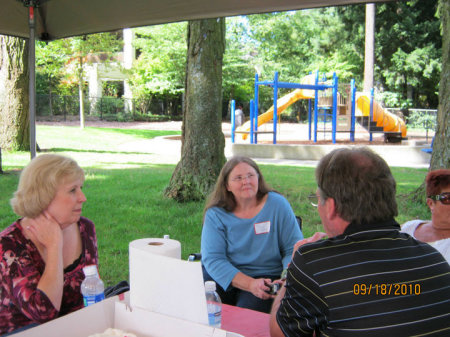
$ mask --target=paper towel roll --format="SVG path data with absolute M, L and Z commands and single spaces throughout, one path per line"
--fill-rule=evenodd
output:
M 130 294 L 130 307 L 135 307 L 203 324 L 208 324 L 204 286 L 201 264 L 181 260 L 181 245 L 177 240 L 156 238 L 133 240 L 129 245 Z
M 145 238 L 132 241 L 129 245 L 130 251 L 131 248 L 140 250 L 157 255 L 161 255 L 178 259 L 181 259 L 181 245 L 179 241 L 174 240 L 170 239 L 158 238 Z

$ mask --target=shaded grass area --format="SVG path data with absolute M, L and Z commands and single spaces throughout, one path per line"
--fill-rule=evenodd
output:
M 122 146 L 156 134 L 149 130 L 129 130 L 88 128 L 84 130 L 69 127 L 41 126 L 38 129 L 38 143 L 45 146 L 49 152 L 58 152 L 75 158 L 85 170 L 86 180 L 83 189 L 88 199 L 83 208 L 83 215 L 94 221 L 97 232 L 100 263 L 100 272 L 107 286 L 128 278 L 128 246 L 131 241 L 142 238 L 161 237 L 166 234 L 181 242 L 183 260 L 192 252 L 199 252 L 204 202 L 179 203 L 163 197 L 163 190 L 168 184 L 175 165 L 152 164 L 147 153 L 136 152 L 131 147 L 128 152 L 121 150 Z M 307 196 L 315 191 L 314 168 L 270 165 L 261 165 L 261 171 L 270 185 L 287 197 L 293 208 L 295 213 L 303 218 L 304 235 L 308 236 L 319 230 L 323 231 L 316 209 L 307 201 Z M 392 170 L 398 184 L 399 215 L 397 219 L 400 223 L 416 218 L 430 218 L 425 204 L 410 203 L 406 196 L 417 188 L 422 182 L 426 174 L 426 169 L 394 168 Z M 9 200 L 16 189 L 21 168 L 29 161 L 29 153 L 7 153 L 4 157 L 4 168 L 7 172 L 0 176 L 0 229 L 5 228 L 17 218 L 9 206 Z M 74 132 L 78 137 L 64 137 Z
M 140 140 L 150 139 L 161 136 L 174 135 L 179 135 L 180 131 L 168 131 L 152 130 L 130 129 L 110 128 L 88 127 L 82 129 L 78 127 L 64 126 L 51 126 L 41 125 L 37 127 L 37 141 L 41 149 L 49 149 L 62 147 L 74 150 L 82 150 L 111 151 L 111 149 L 117 150 L 120 146 L 130 142 L 134 142 Z M 128 152 L 123 150 L 119 152 Z
M 58 153 L 72 157 L 83 167 L 113 168 L 114 167 L 141 167 L 151 164 L 153 154 L 145 148 L 145 142 L 160 136 L 179 135 L 179 131 L 140 130 L 130 129 L 108 128 L 89 127 L 82 129 L 78 127 L 66 126 L 55 126 L 37 125 L 37 143 L 42 153 Z M 20 169 L 28 163 L 30 158 L 29 152 L 17 152 L 11 153 L 4 151 L 3 156 L 3 167 L 11 169 Z

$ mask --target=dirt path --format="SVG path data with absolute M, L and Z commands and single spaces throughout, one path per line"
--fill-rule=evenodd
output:
M 308 124 L 288 123 L 282 123 L 278 125 L 277 134 L 277 143 L 282 144 L 318 144 L 318 145 L 331 144 L 331 133 L 326 133 L 319 131 L 317 135 L 317 143 L 308 139 Z M 120 128 L 129 129 L 162 130 L 181 131 L 182 121 L 156 122 L 123 122 L 89 121 L 84 124 L 88 127 Z M 371 143 L 369 140 L 369 133 L 358 124 L 355 133 L 355 142 L 350 142 L 348 132 L 341 133 L 337 133 L 336 138 L 338 144 L 369 145 L 381 145 L 385 144 L 383 134 L 373 134 L 373 139 Z M 414 131 L 408 131 L 407 136 L 408 140 L 402 141 L 401 145 L 418 145 L 427 143 L 430 144 L 433 136 L 432 131 L 426 140 L 426 132 Z M 38 121 L 37 125 L 52 125 L 79 126 L 79 121 Z M 228 142 L 230 141 L 231 133 L 231 126 L 229 122 L 222 122 L 222 130 Z M 273 143 L 273 133 L 270 134 L 261 134 L 258 138 L 258 143 Z M 273 130 L 272 126 L 268 123 L 260 127 L 260 130 L 271 131 Z M 248 140 L 242 140 L 241 135 L 236 135 L 236 143 L 248 143 Z
M 181 131 L 181 121 L 159 122 L 112 122 L 102 121 L 86 121 L 84 126 L 88 127 L 115 128 L 132 129 L 162 130 Z M 81 122 L 77 121 L 37 121 L 37 125 L 49 125 L 72 126 L 79 126 Z

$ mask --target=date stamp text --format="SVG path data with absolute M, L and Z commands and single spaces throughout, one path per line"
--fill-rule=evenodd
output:
M 421 291 L 421 287 L 419 283 L 393 283 L 395 284 L 381 283 L 368 284 L 362 283 L 355 283 L 353 287 L 353 294 L 356 295 L 364 296 L 368 295 L 395 296 L 416 295 L 420 295 Z

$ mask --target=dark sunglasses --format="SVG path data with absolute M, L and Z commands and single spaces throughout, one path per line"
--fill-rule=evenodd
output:
M 441 193 L 443 194 L 429 196 L 429 198 L 436 201 L 440 201 L 442 204 L 449 205 L 450 203 L 450 192 L 444 192 L 446 193 Z

